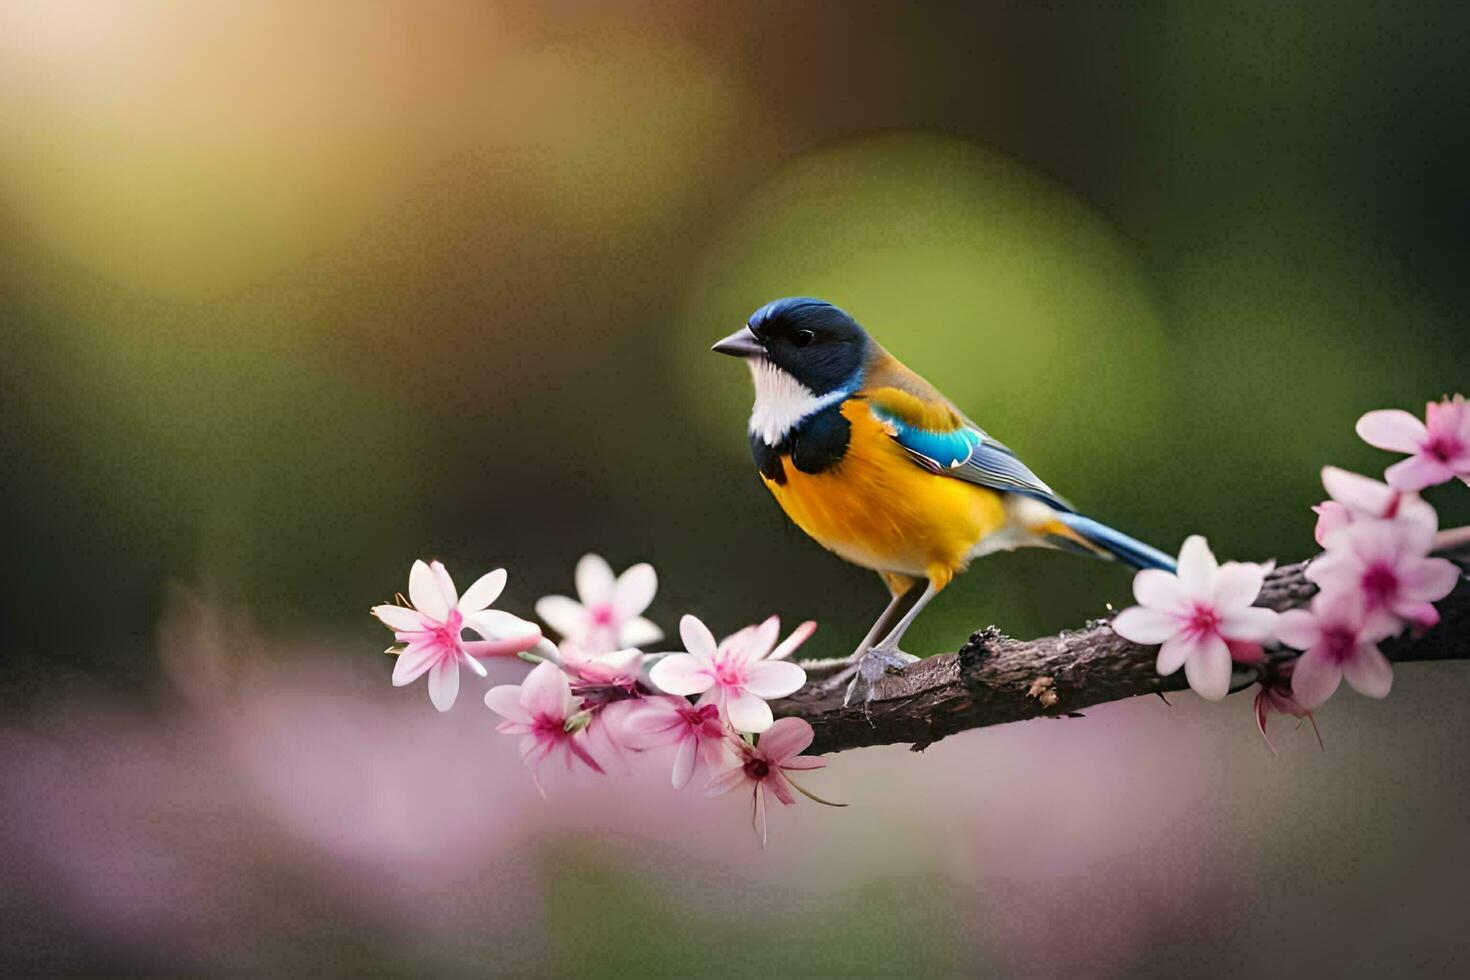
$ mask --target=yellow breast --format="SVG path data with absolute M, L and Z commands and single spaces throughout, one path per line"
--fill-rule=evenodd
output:
M 927 577 L 943 586 L 955 572 L 962 570 L 979 541 L 1005 524 L 1006 517 L 999 493 L 970 483 L 930 473 L 914 462 L 859 399 L 844 403 L 840 412 L 851 424 L 850 442 L 843 458 L 835 466 L 814 475 L 799 471 L 787 456 L 780 457 L 785 482 L 762 478 L 787 515 L 812 538 L 850 562 L 870 569 Z

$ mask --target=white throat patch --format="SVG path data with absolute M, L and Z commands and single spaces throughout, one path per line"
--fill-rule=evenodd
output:
M 786 372 L 762 357 L 746 358 L 754 381 L 755 399 L 748 428 L 751 435 L 758 435 L 767 446 L 777 446 L 786 435 L 804 419 L 847 398 L 851 392 L 841 389 L 819 396 Z

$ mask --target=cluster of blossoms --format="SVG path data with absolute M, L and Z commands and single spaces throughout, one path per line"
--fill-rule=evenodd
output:
M 1330 499 L 1313 508 L 1318 515 L 1315 536 L 1325 553 L 1310 563 L 1304 575 L 1320 589 L 1307 607 L 1279 613 L 1254 605 L 1273 565 L 1216 561 L 1203 537 L 1189 537 L 1179 553 L 1177 574 L 1148 569 L 1135 576 L 1134 592 L 1139 605 L 1122 611 L 1111 624 L 1116 633 L 1138 644 L 1160 644 L 1156 669 L 1164 676 L 1184 667 L 1190 687 L 1203 697 L 1217 701 L 1228 694 L 1234 662 L 1254 665 L 1261 679 L 1254 710 L 1262 735 L 1272 712 L 1307 718 L 1345 681 L 1363 695 L 1382 699 L 1392 687 L 1392 667 L 1377 645 L 1406 629 L 1424 631 L 1440 619 L 1433 604 L 1451 593 L 1460 574 L 1453 562 L 1429 556 L 1438 521 L 1435 509 L 1417 495 L 1421 489 L 1458 478 L 1470 485 L 1470 407 L 1460 395 L 1427 406 L 1425 421 L 1401 410 L 1372 411 L 1360 418 L 1356 431 L 1369 445 L 1412 454 L 1386 470 L 1385 483 L 1332 467 L 1323 468 L 1322 481 Z
M 662 640 L 662 631 L 642 615 L 656 594 L 657 580 L 653 567 L 639 563 L 617 576 L 601 557 L 587 554 L 574 572 L 578 598 L 547 596 L 536 603 L 536 613 L 561 637 L 556 645 L 544 637 L 538 625 L 489 607 L 503 590 L 507 574 L 501 569 L 481 577 L 461 598 L 442 563 L 415 561 L 410 574 L 408 601 L 374 607 L 371 613 L 396 633 L 394 685 L 404 686 L 427 672 L 430 698 L 437 710 L 449 711 L 458 693 L 460 664 L 485 677 L 481 657 L 518 656 L 535 664 L 521 684 L 491 687 L 483 701 L 501 719 L 496 730 L 520 737 L 520 752 L 539 788 L 538 767 L 550 757 L 603 774 L 611 761 L 662 747 L 673 750 L 671 785 L 682 790 L 702 771 L 709 797 L 742 787 L 751 793 L 754 825 L 765 844 L 767 791 L 785 806 L 795 804 L 795 791 L 826 804 L 794 781 L 789 773 L 824 767 L 823 758 L 801 754 L 814 740 L 811 725 L 799 718 L 774 719 L 768 702 L 794 693 L 806 683 L 806 671 L 786 659 L 814 632 L 815 624 L 807 621 L 778 643 L 780 627 L 776 616 L 717 641 L 703 621 L 686 614 L 679 624 L 684 651 L 646 654 L 639 648 Z M 465 627 L 484 639 L 464 640 Z

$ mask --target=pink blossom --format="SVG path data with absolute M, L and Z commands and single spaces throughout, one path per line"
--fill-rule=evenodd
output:
M 783 805 L 793 805 L 796 801 L 792 789 L 797 790 L 817 802 L 835 806 L 813 795 L 792 781 L 787 772 L 820 769 L 827 764 L 822 757 L 800 755 L 812 742 L 814 734 L 810 725 L 802 719 L 789 717 L 775 722 L 759 739 L 758 744 L 753 746 L 742 739 L 731 739 L 736 748 L 736 757 L 728 767 L 714 775 L 707 787 L 707 796 L 717 796 L 740 786 L 750 786 L 753 798 L 753 822 L 764 847 L 767 837 L 765 792 L 768 788 Z
M 600 774 L 605 770 L 586 748 L 586 729 L 592 720 L 592 713 L 583 710 L 581 703 L 573 694 L 565 674 L 555 664 L 544 662 L 534 667 L 521 685 L 500 685 L 488 691 L 484 699 L 487 706 L 505 719 L 497 725 L 497 732 L 522 736 L 519 751 L 535 777 L 540 763 L 554 754 L 561 754 L 569 770 L 577 760 Z
M 652 566 L 645 563 L 633 565 L 616 578 L 607 562 L 597 554 L 587 554 L 579 561 L 575 573 L 575 583 L 580 601 L 558 595 L 542 597 L 536 604 L 536 614 L 566 640 L 575 644 L 589 656 L 632 647 L 641 647 L 660 640 L 664 633 L 643 615 L 657 591 L 657 576 Z
M 672 777 L 673 788 L 680 789 L 689 783 L 698 763 L 712 771 L 728 756 L 727 730 L 720 719 L 718 707 L 713 702 L 695 706 L 681 696 L 646 698 L 629 712 L 623 727 L 624 739 L 632 748 L 649 749 L 670 745 L 676 746 Z
M 503 611 L 487 609 L 503 590 L 508 575 L 499 568 L 479 578 L 461 598 L 445 566 L 437 561 L 427 564 L 419 559 L 411 568 L 408 593 L 414 608 L 388 604 L 373 607 L 372 614 L 395 632 L 395 640 L 408 645 L 398 655 L 392 678 L 394 686 L 405 686 L 427 672 L 431 701 L 440 712 L 450 710 L 459 690 L 459 664 L 465 665 L 482 677 L 487 673 L 476 657 L 511 656 L 535 646 L 541 638 L 539 627 Z M 486 638 L 482 641 L 464 641 L 461 633 L 466 626 Z
M 1385 475 L 1388 484 L 1400 490 L 1415 491 L 1456 478 L 1470 484 L 1470 407 L 1459 394 L 1438 402 L 1428 403 L 1424 422 L 1404 410 L 1393 409 L 1372 411 L 1359 418 L 1356 429 L 1360 437 L 1375 447 L 1410 454 L 1408 458 L 1388 468 Z
M 1432 604 L 1452 591 L 1460 575 L 1455 565 L 1446 559 L 1427 557 L 1434 533 L 1435 525 L 1403 520 L 1360 520 L 1333 534 L 1327 553 L 1310 563 L 1304 575 L 1326 592 L 1355 592 L 1360 595 L 1367 614 L 1377 621 L 1377 627 L 1396 633 L 1401 619 L 1422 630 L 1431 627 L 1440 619 Z
M 1271 610 L 1253 606 L 1271 565 L 1229 562 L 1219 566 L 1204 537 L 1195 535 L 1185 541 L 1179 554 L 1177 575 L 1157 569 L 1142 570 L 1135 576 L 1133 590 L 1140 605 L 1123 610 L 1111 623 L 1114 631 L 1132 642 L 1149 645 L 1162 643 L 1155 666 L 1161 675 L 1170 675 L 1183 666 L 1190 686 L 1202 697 L 1219 701 L 1229 692 L 1232 659 L 1230 644 L 1258 644 L 1270 638 L 1277 614 Z M 1247 645 L 1241 650 L 1255 652 Z
M 697 617 L 685 614 L 679 627 L 687 653 L 668 654 L 650 670 L 650 679 L 660 690 L 673 695 L 702 695 L 701 703 L 715 703 L 731 726 L 741 732 L 760 733 L 772 727 L 773 715 L 766 700 L 789 696 L 805 684 L 806 672 L 797 665 L 783 660 L 815 630 L 815 624 L 808 622 L 797 628 L 789 638 L 773 649 L 779 630 L 779 618 L 772 616 L 758 626 L 738 631 L 717 645 L 711 632 Z
M 640 676 L 644 655 L 636 649 L 628 649 L 592 655 L 586 654 L 579 645 L 565 641 L 558 649 L 558 659 L 563 669 L 568 672 L 579 685 L 619 688 L 630 691 L 635 689 Z
M 1267 732 L 1268 718 L 1273 714 L 1283 714 L 1300 719 L 1304 718 L 1310 721 L 1321 746 L 1321 737 L 1311 711 L 1304 707 L 1293 697 L 1291 687 L 1292 665 L 1288 663 L 1276 668 L 1273 673 L 1259 684 L 1254 701 L 1254 711 L 1260 733 L 1274 755 L 1276 751 Z
M 1433 508 L 1415 493 L 1399 491 L 1381 482 L 1331 466 L 1322 469 L 1322 483 L 1332 499 L 1312 508 L 1319 515 L 1314 535 L 1319 545 L 1327 548 L 1330 535 L 1359 519 L 1381 519 L 1404 520 L 1429 526 L 1431 534 L 1437 526 L 1437 516 Z
M 1277 627 L 1277 638 L 1287 646 L 1305 651 L 1295 662 L 1291 676 L 1292 697 L 1302 710 L 1311 711 L 1329 699 L 1344 678 L 1356 691 L 1380 699 L 1388 694 L 1392 683 L 1392 666 L 1376 645 L 1398 629 L 1392 621 L 1370 616 L 1360 591 L 1350 590 L 1320 592 L 1313 600 L 1309 609 L 1294 609 L 1281 614 Z

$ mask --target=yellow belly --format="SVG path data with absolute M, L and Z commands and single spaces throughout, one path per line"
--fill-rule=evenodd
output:
M 765 483 L 788 516 L 813 539 L 850 562 L 874 570 L 929 578 L 942 588 L 956 572 L 963 570 L 978 542 L 1004 525 L 1007 516 L 999 493 L 973 484 L 931 473 L 915 463 L 872 416 L 863 402 L 850 402 L 841 409 L 853 427 L 846 456 L 833 467 L 816 474 L 802 473 L 783 455 L 784 484 L 765 478 Z

